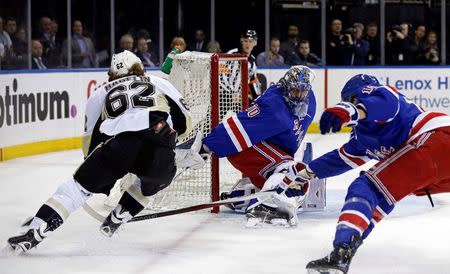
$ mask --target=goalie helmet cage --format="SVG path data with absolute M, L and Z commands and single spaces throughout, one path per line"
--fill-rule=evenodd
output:
M 221 120 L 239 111 L 248 107 L 248 61 L 246 56 L 238 54 L 216 54 L 196 52 L 185 52 L 175 56 L 169 77 L 169 81 L 181 92 L 187 105 L 191 110 L 193 130 L 183 141 L 195 136 L 198 130 L 202 131 L 203 136 L 207 136 L 215 126 L 219 124 Z M 213 155 L 203 168 L 199 170 L 189 170 L 183 173 L 166 188 L 155 195 L 152 203 L 149 207 L 150 210 L 161 210 L 194 205 L 219 200 L 220 191 L 229 191 L 236 181 L 242 178 L 242 174 L 235 170 L 226 159 L 219 159 Z M 211 212 L 218 212 L 220 208 L 214 207 Z

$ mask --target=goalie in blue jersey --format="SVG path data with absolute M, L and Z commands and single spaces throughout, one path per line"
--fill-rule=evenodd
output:
M 268 223 L 284 226 L 292 226 L 297 224 L 297 210 L 304 200 L 309 186 L 305 166 L 302 162 L 294 162 L 294 155 L 300 146 L 307 130 L 313 120 L 316 110 L 316 100 L 310 85 L 315 77 L 311 69 L 305 66 L 292 66 L 276 85 L 270 86 L 249 108 L 223 120 L 209 135 L 203 138 L 200 153 L 214 153 L 218 158 L 226 157 L 234 167 L 243 173 L 243 179 L 237 182 L 231 191 L 227 193 L 222 193 L 222 198 L 228 198 L 246 195 L 259 190 L 277 190 L 268 199 L 258 200 L 254 199 L 249 202 L 230 205 L 232 209 L 245 211 L 248 219 L 248 226 L 253 226 L 263 223 Z M 190 155 L 185 162 L 186 166 L 195 165 L 195 158 L 202 164 L 202 157 Z M 182 167 L 182 161 L 178 161 L 178 167 Z M 298 174 L 301 169 L 306 174 Z

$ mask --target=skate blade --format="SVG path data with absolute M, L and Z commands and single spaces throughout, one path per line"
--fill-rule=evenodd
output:
M 112 233 L 109 227 L 101 227 L 100 230 L 101 234 L 105 236 L 110 238 L 112 237 L 114 233 Z
M 277 227 L 282 227 L 287 228 L 291 227 L 291 226 L 287 220 L 286 219 L 278 218 L 273 218 L 275 219 L 271 219 L 270 222 L 271 225 Z
M 14 252 L 15 255 L 21 255 L 25 253 L 26 252 L 22 247 L 18 245 L 18 246 L 15 247 Z
M 13 256 L 17 255 L 15 253 L 15 248 L 14 248 L 9 244 L 7 244 L 7 245 L 2 248 L 1 247 L 0 253 L 0 257 L 5 256 Z
M 8 246 L 4 248 L 4 252 L 8 254 L 20 255 L 24 254 L 27 250 L 25 247 L 20 244 L 14 245 L 15 246 L 8 244 Z
M 21 227 L 26 227 L 30 225 L 34 217 L 35 216 L 30 216 L 28 217 L 22 222 Z
M 310 274 L 345 274 L 341 270 L 333 269 L 317 268 L 319 269 L 307 269 L 307 273 Z
M 262 218 L 256 218 L 250 217 L 252 218 L 248 218 L 246 223 L 245 226 L 247 228 L 259 228 L 263 226 L 263 222 Z

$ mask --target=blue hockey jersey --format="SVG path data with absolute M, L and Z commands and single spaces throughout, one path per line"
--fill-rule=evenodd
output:
M 358 105 L 366 109 L 367 117 L 358 121 L 358 125 L 354 127 L 351 133 L 350 140 L 339 149 L 334 150 L 312 161 L 308 166 L 319 178 L 324 178 L 341 174 L 351 169 L 362 165 L 371 159 L 380 160 L 390 155 L 394 150 L 420 134 L 438 127 L 450 125 L 450 118 L 444 114 L 429 112 L 425 112 L 418 106 L 399 93 L 393 88 L 389 86 L 366 86 L 361 93 L 357 93 Z
M 231 116 L 223 120 L 208 136 L 203 139 L 204 144 L 219 157 L 226 157 L 242 151 L 259 143 L 264 141 L 277 146 L 288 154 L 293 157 L 304 137 L 306 132 L 314 117 L 316 109 L 316 103 L 314 94 L 311 90 L 305 99 L 305 103 L 296 108 L 291 110 L 286 103 L 278 86 L 274 85 L 266 90 L 263 95 L 257 98 L 252 106 L 245 110 Z

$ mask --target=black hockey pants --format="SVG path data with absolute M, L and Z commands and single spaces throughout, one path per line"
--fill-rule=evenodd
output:
M 124 132 L 113 137 L 99 146 L 90 154 L 76 171 L 74 175 L 75 180 L 81 184 L 85 189 L 91 192 L 108 194 L 115 182 L 129 172 L 136 174 L 141 180 L 141 187 L 143 196 L 150 196 L 155 194 L 169 185 L 174 177 L 176 171 L 174 150 L 177 136 L 175 132 L 160 134 L 163 132 L 156 133 L 154 129 L 148 129 L 136 132 Z

